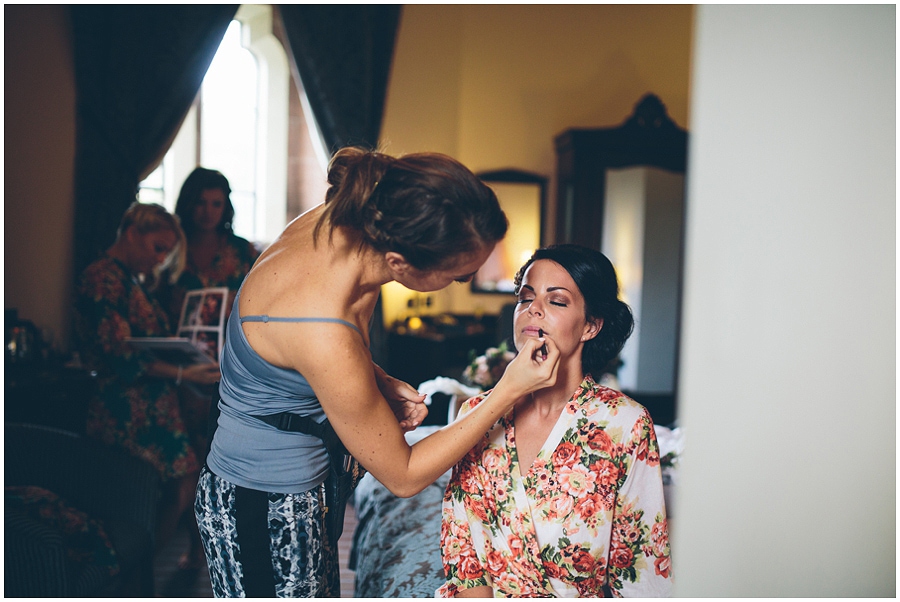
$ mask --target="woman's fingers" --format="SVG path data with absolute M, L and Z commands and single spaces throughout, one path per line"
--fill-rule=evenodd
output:
M 205 363 L 203 364 L 196 364 L 189 366 L 184 369 L 184 379 L 200 384 L 212 384 L 221 379 L 220 367 L 218 363 Z
M 551 339 L 530 338 L 525 341 L 516 358 L 510 363 L 501 381 L 508 380 L 510 385 L 514 386 L 524 394 L 555 384 L 558 365 L 560 357 L 559 350 Z

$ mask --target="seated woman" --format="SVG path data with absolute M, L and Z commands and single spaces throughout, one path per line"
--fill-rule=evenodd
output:
M 176 388 L 182 381 L 203 385 L 212 384 L 219 379 L 218 363 L 179 366 L 156 359 L 151 353 L 133 350 L 125 340 L 130 337 L 170 337 L 169 323 L 165 311 L 149 292 L 163 265 L 183 263 L 184 235 L 176 218 L 159 205 L 135 203 L 124 213 L 115 242 L 101 257 L 86 268 L 77 287 L 74 309 L 76 343 L 83 358 L 97 373 L 97 391 L 89 406 L 86 433 L 108 444 L 117 446 L 153 464 L 166 487 L 158 544 L 174 531 L 179 517 L 191 506 L 200 466 L 188 437 Z
M 516 348 L 532 337 L 545 337 L 555 343 L 561 353 L 556 384 L 520 398 L 455 468 L 443 501 L 441 546 L 447 582 L 437 592 L 438 597 L 601 597 L 605 596 L 654 597 L 671 595 L 671 579 L 667 524 L 657 442 L 648 410 L 619 392 L 597 384 L 594 379 L 616 357 L 634 327 L 631 311 L 618 297 L 618 284 L 613 266 L 603 254 L 577 245 L 561 245 L 538 250 L 516 275 L 517 305 L 513 317 Z M 460 416 L 475 409 L 487 393 L 464 402 Z

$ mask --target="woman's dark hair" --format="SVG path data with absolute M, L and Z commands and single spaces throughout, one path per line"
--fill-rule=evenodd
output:
M 197 166 L 185 180 L 182 186 L 176 203 L 175 212 L 179 217 L 186 236 L 190 238 L 196 230 L 193 217 L 194 208 L 198 204 L 202 191 L 209 189 L 218 189 L 223 191 L 225 198 L 225 205 L 222 219 L 218 226 L 218 230 L 223 233 L 230 232 L 235 211 L 230 196 L 231 189 L 228 180 L 221 172 Z
M 508 222 L 493 191 L 459 162 L 445 155 L 434 153 L 415 153 L 396 158 L 377 152 L 355 147 L 347 147 L 338 151 L 331 160 L 328 173 L 329 188 L 325 200 L 325 211 L 316 226 L 315 235 L 328 223 L 330 236 L 335 227 L 347 227 L 359 233 L 361 245 L 368 245 L 380 252 L 392 251 L 401 254 L 410 265 L 419 270 L 448 269 L 464 254 L 491 247 L 506 235 Z
M 519 291 L 526 269 L 537 260 L 547 259 L 557 263 L 569 273 L 585 299 L 585 320 L 603 319 L 603 325 L 598 335 L 585 343 L 582 356 L 582 369 L 584 373 L 599 378 L 618 355 L 634 328 L 633 316 L 630 307 L 619 299 L 619 284 L 613 265 L 603 253 L 583 246 L 571 244 L 561 244 L 538 249 L 519 270 L 515 278 L 516 295 Z

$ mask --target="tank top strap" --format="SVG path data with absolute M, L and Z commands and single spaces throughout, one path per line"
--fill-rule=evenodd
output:
M 253 315 L 240 317 L 241 323 L 248 322 L 260 322 L 264 323 L 273 322 L 315 322 L 334 323 L 346 325 L 356 331 L 362 336 L 364 335 L 356 325 L 344 320 L 336 318 L 292 317 L 273 317 L 266 315 Z

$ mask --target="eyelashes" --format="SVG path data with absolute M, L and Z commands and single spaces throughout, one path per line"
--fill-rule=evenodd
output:
M 559 307 L 568 307 L 568 302 L 558 301 L 549 301 L 548 304 L 553 305 Z M 518 299 L 516 304 L 520 304 L 529 303 L 535 299 Z

